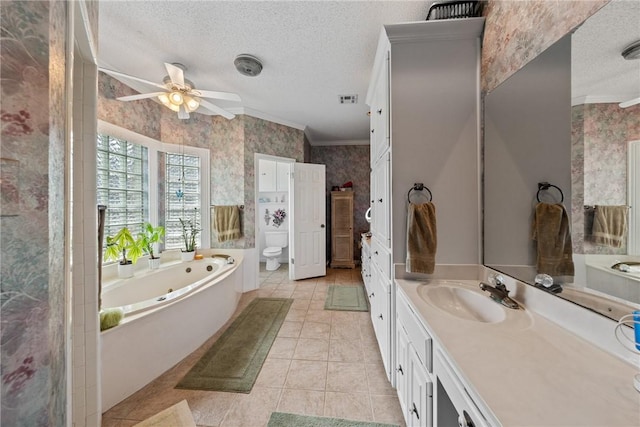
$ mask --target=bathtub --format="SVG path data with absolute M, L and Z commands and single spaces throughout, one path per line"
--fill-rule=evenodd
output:
M 131 279 L 106 281 L 103 287 L 102 308 L 121 307 L 126 315 L 119 325 L 100 333 L 100 349 L 102 412 L 106 411 L 147 384 L 190 354 L 221 328 L 235 311 L 241 294 L 243 278 L 241 258 L 235 257 L 235 263 L 229 265 L 224 258 L 209 258 L 188 262 L 175 261 L 166 263 L 159 270 L 140 271 Z

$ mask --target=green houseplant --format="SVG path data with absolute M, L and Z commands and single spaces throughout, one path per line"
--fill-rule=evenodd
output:
M 143 246 L 140 238 L 135 239 L 127 227 L 123 227 L 113 236 L 106 236 L 106 247 L 104 253 L 104 261 L 119 261 L 118 268 L 118 273 L 120 278 L 128 278 L 133 276 L 133 266 L 139 257 L 143 256 Z
M 152 224 L 148 223 L 143 224 L 143 231 L 138 235 L 145 253 L 149 254 L 149 265 L 150 269 L 158 269 L 160 264 L 160 258 L 155 256 L 154 251 L 154 247 L 157 243 L 161 243 L 166 230 L 162 226 L 154 227 Z
M 185 261 L 193 260 L 195 254 L 196 244 L 196 239 L 199 232 L 201 231 L 198 227 L 197 221 L 195 219 L 191 220 L 191 219 L 184 220 L 179 218 L 182 228 L 182 234 L 184 242 L 185 249 L 182 250 L 182 260 Z

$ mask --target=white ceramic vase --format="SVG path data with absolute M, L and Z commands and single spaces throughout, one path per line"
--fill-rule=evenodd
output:
M 148 261 L 149 265 L 149 269 L 152 270 L 159 269 L 160 265 L 160 258 L 149 258 Z
M 124 279 L 133 277 L 134 273 L 134 264 L 131 263 L 127 264 L 120 264 L 119 262 L 118 267 L 118 277 L 122 279 Z
M 193 260 L 195 255 L 195 251 L 192 251 L 188 252 L 182 251 L 181 253 L 182 261 L 191 261 Z

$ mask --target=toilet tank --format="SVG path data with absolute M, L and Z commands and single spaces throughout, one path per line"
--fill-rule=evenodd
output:
M 267 247 L 279 247 L 283 248 L 288 246 L 288 231 L 284 230 L 285 231 L 265 231 L 265 238 Z

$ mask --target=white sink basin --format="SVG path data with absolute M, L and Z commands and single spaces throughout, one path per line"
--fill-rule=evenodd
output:
M 450 314 L 459 318 L 484 323 L 495 323 L 502 322 L 506 317 L 505 308 L 495 302 L 487 295 L 483 295 L 478 292 L 465 288 L 449 285 L 438 285 L 434 286 L 423 286 L 418 291 L 421 297 L 438 308 Z

